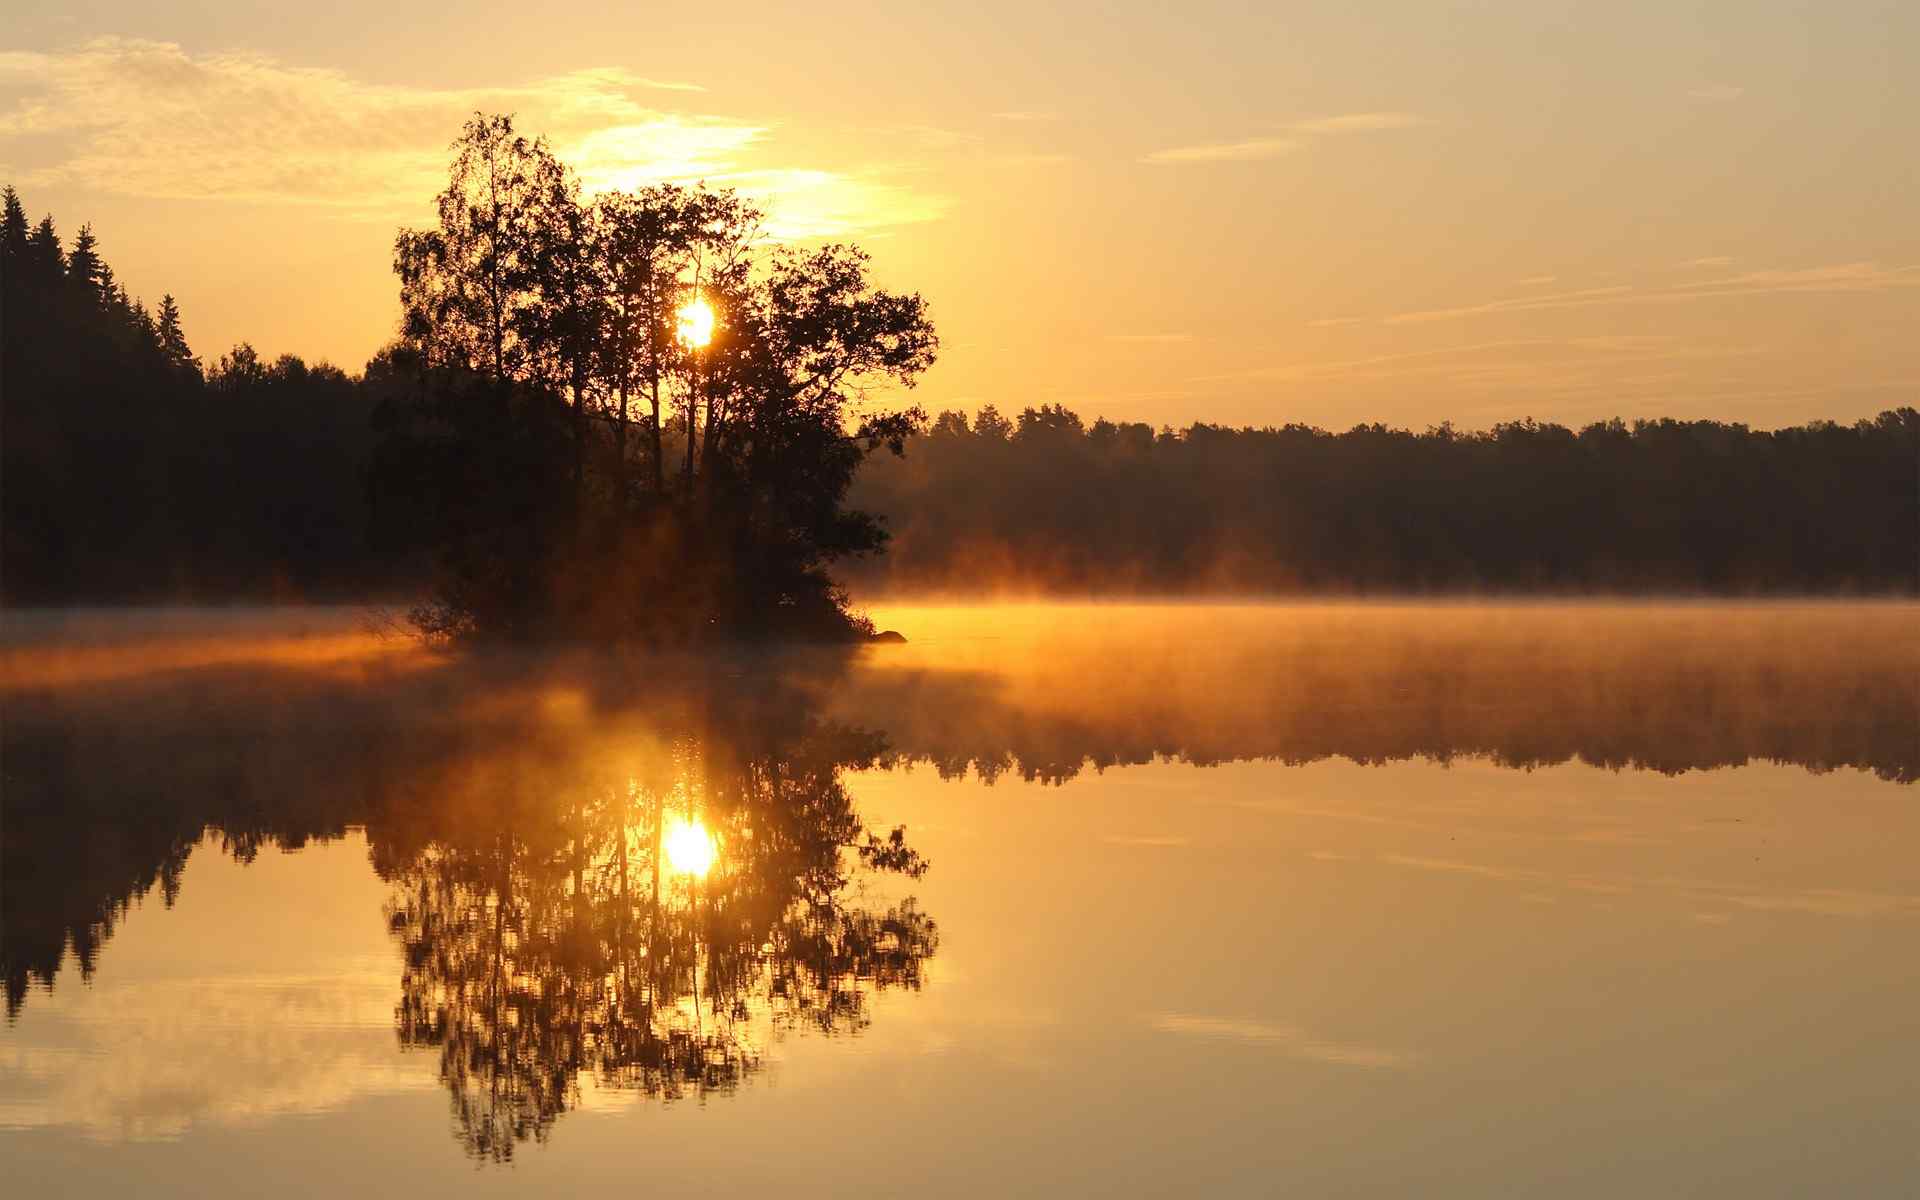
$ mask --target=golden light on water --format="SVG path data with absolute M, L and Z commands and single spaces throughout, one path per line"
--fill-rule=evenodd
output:
M 716 320 L 713 309 L 704 299 L 697 296 L 677 311 L 678 320 L 677 337 L 682 343 L 695 348 L 703 347 L 709 343 L 712 337 Z
M 702 877 L 708 873 L 717 857 L 718 850 L 715 838 L 701 822 L 681 820 L 668 827 L 663 836 L 663 845 L 668 865 L 674 873 Z

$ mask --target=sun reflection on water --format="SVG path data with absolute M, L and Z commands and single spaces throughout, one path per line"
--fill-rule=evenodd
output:
M 663 844 L 669 867 L 677 874 L 705 877 L 718 857 L 717 840 L 700 821 L 683 819 L 672 824 L 664 833 Z

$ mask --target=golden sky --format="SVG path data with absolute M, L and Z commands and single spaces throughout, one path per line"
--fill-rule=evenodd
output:
M 1527 415 L 1568 422 L 1665 414 L 1776 424 L 1863 415 L 1920 399 L 1920 82 L 1920 5 L 1909 1 L 1341 0 L 1324 3 L 737 3 L 730 6 L 421 4 L 405 0 L 296 5 L 73 0 L 12 16 L 0 38 L 0 175 L 68 232 L 91 220 L 122 282 L 150 301 L 174 291 L 196 350 L 209 359 L 237 340 L 358 367 L 398 320 L 389 249 L 397 224 L 426 222 L 458 124 L 474 108 L 514 112 L 577 166 L 589 187 L 702 178 L 761 198 L 784 238 L 850 237 L 874 252 L 885 281 L 927 294 L 946 349 L 916 397 L 930 409 L 1052 403 L 1126 420 L 1484 425 Z

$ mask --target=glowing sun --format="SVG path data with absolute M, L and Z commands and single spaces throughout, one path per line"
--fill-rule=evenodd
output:
M 712 338 L 716 319 L 713 309 L 704 299 L 697 296 L 678 310 L 677 338 L 690 347 L 698 348 L 707 345 Z

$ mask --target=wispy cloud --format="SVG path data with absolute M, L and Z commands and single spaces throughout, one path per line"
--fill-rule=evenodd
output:
M 1301 143 L 1296 139 L 1280 137 L 1261 137 L 1232 142 L 1205 143 L 1157 150 L 1142 157 L 1143 162 L 1159 164 L 1233 162 L 1254 161 L 1274 158 L 1297 149 Z
M 1422 126 L 1430 123 L 1427 118 L 1413 113 L 1388 111 L 1336 115 L 1295 122 L 1290 128 L 1305 133 L 1324 134 L 1396 130 Z
M 1395 324 L 1445 320 L 1508 311 L 1561 307 L 1574 303 L 1583 304 L 1621 296 L 1634 290 L 1628 285 L 1616 285 L 1540 296 L 1533 295 L 1495 300 L 1451 308 L 1413 311 L 1394 314 L 1384 318 L 1384 323 Z
M 1048 110 L 1010 110 L 996 112 L 991 115 L 997 119 L 1012 122 L 1050 122 L 1062 119 L 1060 113 Z
M 1892 267 L 1873 262 L 1858 262 L 1805 268 L 1758 270 L 1720 278 L 1654 286 L 1611 285 L 1550 294 L 1502 298 L 1453 307 L 1402 312 L 1381 318 L 1388 325 L 1433 322 L 1511 313 L 1624 304 L 1677 303 L 1714 298 L 1803 293 L 1875 293 L 1920 287 L 1920 264 Z M 1716 266 L 1720 260 L 1698 260 L 1694 265 L 1705 267 Z
M 1672 291 L 1681 294 L 1747 294 L 1759 292 L 1878 292 L 1920 286 L 1920 264 L 1889 268 L 1872 260 L 1807 268 L 1757 270 L 1721 279 L 1678 285 Z
M 1429 124 L 1428 120 L 1417 114 L 1402 112 L 1367 112 L 1327 116 L 1297 121 L 1287 125 L 1285 134 L 1258 136 L 1235 141 L 1209 142 L 1157 150 L 1143 156 L 1141 162 L 1160 164 L 1238 162 L 1271 159 L 1297 150 L 1305 144 L 1304 140 L 1319 136 L 1404 129 Z
M 1379 1048 L 1318 1038 L 1296 1026 L 1213 1016 L 1185 1014 L 1166 1014 L 1152 1019 L 1152 1027 L 1160 1032 L 1177 1035 L 1253 1043 L 1305 1060 L 1375 1069 L 1398 1068 L 1410 1065 L 1412 1059 L 1405 1054 Z
M 1124 343 L 1153 344 L 1176 344 L 1194 341 L 1194 334 L 1182 332 L 1162 332 L 1160 333 L 1126 333 L 1106 335 L 1105 340 Z
M 1557 338 L 1507 338 L 1430 349 L 1333 360 L 1304 360 L 1249 367 L 1197 379 L 1196 383 L 1259 382 L 1271 385 L 1310 387 L 1416 386 L 1428 394 L 1475 397 L 1518 396 L 1567 400 L 1599 393 L 1618 405 L 1639 392 L 1670 396 L 1675 375 L 1711 364 L 1728 365 L 1748 360 L 1756 353 L 1752 349 L 1655 335 L 1594 335 Z
M 291 204 L 380 219 L 419 218 L 444 178 L 447 145 L 474 110 L 513 112 L 527 132 L 545 134 L 591 190 L 670 180 L 728 182 L 768 203 L 776 236 L 805 236 L 883 227 L 937 216 L 945 204 L 864 169 L 777 161 L 771 123 L 659 107 L 647 95 L 700 93 L 699 84 L 661 80 L 610 67 L 579 70 L 503 87 L 433 88 L 369 83 L 340 71 L 291 65 L 271 56 L 248 53 L 194 54 L 174 43 L 108 38 L 56 52 L 0 52 L 0 154 L 23 183 L 61 183 L 144 197 Z
M 637 81 L 640 85 L 651 89 L 669 91 L 691 92 L 700 93 L 708 90 L 705 86 L 689 82 L 667 81 L 641 77 Z
M 934 149 L 953 149 L 978 145 L 986 139 L 979 133 L 954 130 L 925 124 L 911 124 L 880 128 L 877 133 L 894 142 L 905 140 L 919 146 Z
M 1745 95 L 1746 89 L 1739 86 L 1723 84 L 1716 84 L 1698 87 L 1690 90 L 1688 94 L 1691 98 L 1705 102 L 1722 103 L 1738 100 Z

